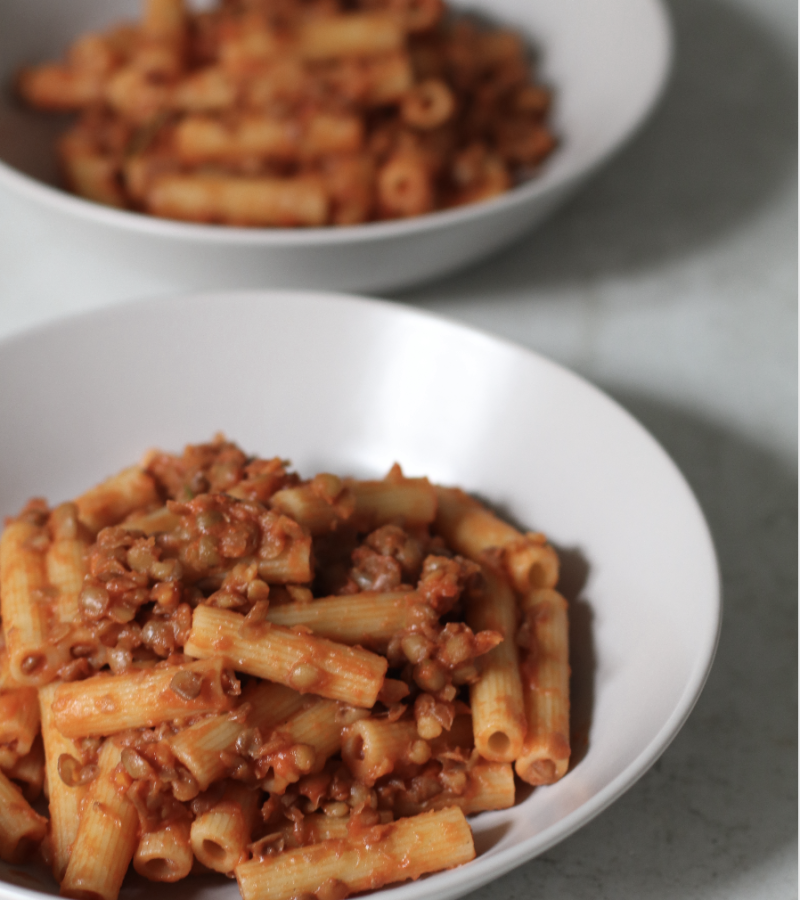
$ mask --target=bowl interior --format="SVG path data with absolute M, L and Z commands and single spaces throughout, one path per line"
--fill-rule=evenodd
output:
M 452 0 L 452 6 L 517 29 L 527 38 L 542 77 L 555 91 L 554 123 L 561 144 L 538 176 L 493 203 L 506 203 L 534 197 L 584 176 L 628 137 L 655 102 L 669 67 L 671 49 L 669 25 L 660 0 L 607 0 L 602 4 L 585 0 Z M 53 151 L 53 141 L 69 119 L 24 110 L 13 96 L 13 79 L 20 66 L 60 57 L 70 40 L 85 32 L 139 17 L 141 0 L 40 0 L 35 5 L 23 0 L 3 0 L 0 17 L 0 183 L 31 196 L 32 181 L 57 188 L 58 180 Z M 70 212 L 87 217 L 97 213 L 97 206 L 59 192 L 33 191 L 38 202 L 68 202 Z M 142 226 L 142 216 L 103 209 L 107 222 Z M 446 219 L 471 214 L 469 209 L 432 215 Z M 414 230 L 420 218 L 387 225 Z M 270 229 L 259 232 L 267 244 L 279 229 Z M 171 228 L 198 230 L 198 226 L 170 223 Z M 357 237 L 360 227 L 338 230 Z M 202 230 L 221 231 L 213 226 L 200 226 Z
M 472 821 L 480 856 L 473 864 L 388 891 L 396 898 L 447 898 L 459 896 L 548 848 L 597 814 L 624 791 L 655 761 L 685 720 L 702 687 L 713 656 L 719 622 L 719 593 L 713 546 L 697 503 L 679 472 L 652 438 L 610 399 L 571 373 L 529 352 L 465 328 L 388 303 L 332 295 L 280 293 L 231 293 L 125 305 L 58 323 L 0 344 L 0 515 L 12 514 L 30 495 L 45 496 L 52 502 L 68 498 L 140 457 L 149 446 L 176 450 L 222 430 L 248 451 L 290 458 L 301 475 L 326 470 L 359 475 L 383 473 L 397 460 L 407 473 L 467 488 L 525 527 L 544 531 L 561 550 L 565 571 L 563 589 L 570 600 L 575 758 L 570 773 L 556 785 L 531 791 L 514 809 L 481 814 Z M 31 898 L 30 888 L 56 894 L 56 886 L 31 870 L 0 866 L 0 898 Z M 180 889 L 186 895 L 232 900 L 238 895 L 232 883 L 198 880 Z M 122 895 L 168 896 L 170 889 L 133 881 Z

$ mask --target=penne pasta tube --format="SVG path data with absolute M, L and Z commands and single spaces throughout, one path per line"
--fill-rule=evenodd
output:
M 155 179 L 146 192 L 145 203 L 148 211 L 156 215 L 170 218 L 248 226 L 318 226 L 326 223 L 328 216 L 328 198 L 323 185 L 317 178 L 300 176 L 291 178 L 254 177 L 194 174 L 190 175 L 165 175 Z
M 347 839 L 350 835 L 351 819 L 350 815 L 340 816 L 330 816 L 320 812 L 315 812 L 305 816 L 302 821 L 302 844 L 313 844 L 334 839 Z M 294 822 L 291 827 L 286 829 L 285 833 L 290 839 L 294 837 Z
M 421 766 L 431 758 L 431 748 L 428 742 L 420 739 L 415 719 L 392 722 L 384 718 L 368 718 L 355 723 L 347 729 L 342 749 L 342 758 L 357 779 L 370 787 L 381 777 L 393 771 L 398 762 L 413 763 Z
M 267 613 L 267 620 L 277 625 L 288 627 L 305 626 L 315 635 L 351 645 L 358 644 L 383 650 L 394 634 L 413 625 L 427 621 L 430 614 L 417 593 L 410 591 L 378 592 L 365 591 L 358 594 L 317 599 L 309 602 L 289 603 L 270 607 Z
M 305 705 L 305 698 L 301 693 L 284 685 L 267 681 L 251 680 L 242 693 L 242 702 L 248 704 L 249 708 L 246 719 L 247 726 L 258 728 L 265 734 L 288 719 Z
M 79 825 L 61 886 L 62 896 L 86 900 L 116 900 L 126 872 L 131 861 L 138 842 L 138 815 L 133 804 L 124 794 L 132 779 L 120 769 L 121 749 L 111 740 L 106 740 L 99 753 L 97 774 L 91 785 L 85 802 L 82 807 Z
M 409 126 L 421 130 L 427 130 L 439 127 L 452 117 L 456 108 L 455 96 L 447 84 L 440 79 L 428 79 L 418 83 L 406 93 L 400 108 L 402 118 Z
M 304 60 L 321 60 L 338 57 L 373 56 L 399 51 L 405 47 L 405 31 L 401 22 L 397 17 L 380 12 L 359 12 L 328 17 L 310 18 L 303 22 L 297 34 L 296 51 Z
M 192 115 L 185 117 L 176 127 L 174 134 L 175 151 L 180 160 L 189 165 L 218 162 L 228 163 L 255 158 L 286 160 L 313 159 L 330 154 L 357 152 L 363 144 L 363 126 L 359 118 L 351 114 L 334 114 L 318 113 L 300 124 L 293 120 L 253 114 L 239 116 L 233 124 L 206 116 Z
M 191 826 L 191 847 L 197 860 L 211 870 L 225 874 L 232 873 L 237 865 L 247 859 L 251 835 L 259 813 L 259 791 L 238 782 L 230 781 L 227 785 L 221 800 L 210 809 L 197 817 Z
M 510 808 L 515 803 L 515 784 L 513 768 L 510 763 L 501 763 L 479 760 L 474 766 L 466 770 L 466 786 L 460 795 L 447 789 L 423 802 L 414 801 L 409 795 L 401 793 L 396 796 L 393 808 L 397 816 L 412 816 L 428 810 L 436 810 L 457 807 L 466 815 L 484 811 Z
M 319 697 L 309 697 L 304 700 L 303 706 L 270 733 L 270 739 L 277 738 L 291 744 L 305 744 L 314 748 L 317 754 L 317 769 L 322 768 L 325 759 L 337 752 L 341 745 L 342 721 L 339 714 L 339 706 L 337 702 Z
M 6 749 L 19 758 L 28 754 L 39 731 L 40 719 L 37 693 L 36 689 L 27 687 L 0 693 L 0 751 Z
M 169 820 L 156 830 L 142 833 L 133 857 L 133 865 L 136 872 L 151 881 L 162 882 L 175 882 L 188 876 L 191 872 L 194 861 L 194 855 L 190 840 L 191 820 L 187 817 L 183 819 Z
M 462 864 L 474 858 L 475 854 L 471 831 L 462 811 L 456 807 L 428 813 L 367 829 L 361 839 L 331 840 L 240 864 L 235 870 L 243 900 L 288 900 L 304 893 L 317 893 L 326 884 L 337 885 L 339 897 L 397 882 L 417 878 L 426 873 Z M 378 854 L 367 848 L 380 847 Z
M 380 168 L 377 175 L 378 208 L 384 217 L 405 217 L 418 215 L 431 211 L 434 207 L 434 188 L 432 175 L 426 162 L 418 152 L 401 151 L 394 154 Z
M 138 466 L 132 466 L 109 478 L 105 481 L 87 491 L 75 500 L 79 520 L 94 536 L 103 528 L 117 524 L 136 510 L 153 505 L 160 505 L 160 499 L 153 478 Z
M 310 536 L 303 533 L 299 535 L 295 534 L 287 535 L 288 539 L 281 552 L 270 558 L 259 558 L 258 563 L 258 572 L 261 579 L 270 584 L 301 584 L 309 582 L 313 578 L 312 555 L 312 542 Z
M 443 538 L 461 554 L 476 561 L 481 561 L 482 555 L 491 550 L 502 550 L 504 563 L 515 589 L 520 592 L 539 587 L 555 587 L 559 574 L 559 563 L 557 555 L 541 535 L 524 535 L 497 517 L 493 513 L 460 489 L 437 486 L 438 508 L 436 519 L 436 528 Z
M 385 658 L 357 647 L 353 648 L 304 633 L 299 633 L 267 622 L 246 626 L 244 616 L 231 611 L 201 605 L 194 610 L 191 632 L 183 650 L 190 656 L 209 658 L 223 655 L 236 670 L 287 685 L 302 693 L 310 692 L 356 706 L 371 708 L 376 701 L 388 666 Z
M 293 822 L 281 828 L 285 845 L 291 848 L 335 840 L 346 840 L 371 827 L 375 824 L 387 824 L 393 821 L 393 814 L 389 810 L 376 811 L 375 820 L 366 825 L 362 816 L 351 812 L 343 816 L 329 815 L 323 812 L 313 812 L 303 816 L 300 828 Z M 259 856 L 257 847 L 253 856 Z
M 13 679 L 23 685 L 35 685 L 45 683 L 55 677 L 58 668 L 69 659 L 69 649 L 50 640 L 50 629 L 54 616 L 46 574 L 45 553 L 50 541 L 46 529 L 26 521 L 17 520 L 10 523 L 5 529 L 0 540 L 0 596 L 2 600 L 3 627 L 6 639 L 10 673 Z
M 480 658 L 480 677 L 469 686 L 475 745 L 482 757 L 497 762 L 513 762 L 520 754 L 526 731 L 526 722 L 516 638 L 517 626 L 517 607 L 515 595 L 504 574 L 484 565 L 485 590 L 475 592 L 468 598 L 466 621 L 473 631 L 492 630 L 500 633 L 504 640 Z
M 52 541 L 47 549 L 46 558 L 47 579 L 56 592 L 55 605 L 59 621 L 70 624 L 79 617 L 78 599 L 87 570 L 87 560 L 88 542 L 80 536 L 77 518 L 78 512 L 75 504 L 65 503 L 56 508 L 51 515 L 49 524 L 52 534 Z
M 62 112 L 70 112 L 79 110 L 91 103 L 99 101 L 103 94 L 103 80 L 102 73 L 76 70 L 72 67 L 57 63 L 43 65 L 25 69 L 19 75 L 17 84 L 21 95 L 27 102 L 39 109 Z
M 40 688 L 38 692 L 41 720 L 41 730 L 44 747 L 46 778 L 49 793 L 50 837 L 52 852 L 51 866 L 56 880 L 62 881 L 79 825 L 81 805 L 88 790 L 87 784 L 67 785 L 60 775 L 59 764 L 62 756 L 80 760 L 81 753 L 74 741 L 63 736 L 55 726 L 52 705 L 59 683 L 54 682 Z
M 364 126 L 360 117 L 350 114 L 330 114 L 316 113 L 303 122 L 298 156 L 305 160 L 314 160 L 327 155 L 356 153 L 362 150 L 364 145 Z
M 358 523 L 359 528 L 374 528 L 383 524 L 399 522 L 408 527 L 430 524 L 435 519 L 437 503 L 435 490 L 427 478 L 413 478 L 395 477 L 394 472 L 390 472 L 388 477 L 379 481 L 346 481 L 355 497 L 354 521 Z
M 47 830 L 47 820 L 35 812 L 23 795 L 21 790 L 0 770 L 0 859 L 6 862 L 15 863 L 23 861 L 45 837 Z
M 360 530 L 370 530 L 384 524 L 398 522 L 410 527 L 432 523 L 436 514 L 436 493 L 427 478 L 406 478 L 393 472 L 383 480 L 341 480 L 332 476 L 327 477 L 333 479 L 330 497 L 320 488 L 317 479 L 306 484 L 276 492 L 270 500 L 271 506 L 296 520 L 314 535 L 324 534 L 346 521 L 352 523 Z
M 242 700 L 249 705 L 249 710 L 243 722 L 241 713 L 237 711 L 229 715 L 212 716 L 184 728 L 166 740 L 166 744 L 195 778 L 201 790 L 205 790 L 214 782 L 225 776 L 228 770 L 228 764 L 223 754 L 234 746 L 239 737 L 249 728 L 259 728 L 265 733 L 287 719 L 303 705 L 303 696 L 297 692 L 280 684 L 252 681 L 244 691 Z
M 130 728 L 153 727 L 164 722 L 231 709 L 232 702 L 225 690 L 223 679 L 224 661 L 218 657 L 174 666 L 158 667 L 116 675 L 99 674 L 82 681 L 62 684 L 58 687 L 52 706 L 56 726 L 63 735 L 74 739 L 89 736 L 107 736 Z
M 264 119 L 254 116 L 231 127 L 227 122 L 208 116 L 190 115 L 181 120 L 175 128 L 174 141 L 176 155 L 184 164 L 191 165 L 240 159 L 249 156 L 295 159 L 299 154 L 293 126 L 289 121 Z
M 343 724 L 337 702 L 316 697 L 305 701 L 304 707 L 296 712 L 270 734 L 267 745 L 277 745 L 279 757 L 281 750 L 292 748 L 289 758 L 279 760 L 268 770 L 261 783 L 262 788 L 273 794 L 283 794 L 288 785 L 297 781 L 302 775 L 319 772 L 329 757 L 341 749 Z M 299 745 L 310 748 L 311 753 L 293 750 Z
M 536 785 L 553 783 L 562 777 L 568 769 L 570 752 L 569 707 L 568 614 L 566 600 L 552 588 L 529 591 L 522 599 L 522 608 L 530 645 L 528 654 L 522 664 L 522 678 L 528 724 L 528 731 L 522 751 L 515 764 L 516 773 L 524 781 Z
M 145 127 L 157 117 L 167 111 L 171 97 L 171 89 L 162 79 L 154 80 L 145 68 L 131 63 L 118 69 L 105 82 L 103 96 L 106 106 L 110 107 L 115 115 L 139 127 Z
M 352 516 L 355 506 L 355 502 L 351 492 L 338 477 L 322 475 L 305 484 L 280 490 L 274 493 L 270 499 L 270 506 L 277 511 L 292 518 L 313 536 L 319 536 L 335 530 Z
M 222 753 L 232 747 L 246 728 L 235 711 L 233 714 L 212 716 L 201 720 L 181 730 L 165 741 L 175 755 L 191 773 L 201 790 L 207 789 L 211 783 L 224 776 L 228 770 L 228 765 Z

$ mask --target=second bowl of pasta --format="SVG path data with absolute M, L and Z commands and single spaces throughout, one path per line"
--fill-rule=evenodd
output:
M 77 0 L 67 12 L 54 1 L 52 11 L 13 0 L 0 11 L 0 55 L 6 89 L 0 101 L 0 187 L 21 197 L 31 215 L 65 223 L 64 241 L 90 241 L 109 255 L 190 287 L 317 286 L 366 289 L 402 287 L 446 272 L 490 253 L 542 219 L 629 137 L 656 101 L 670 66 L 670 30 L 659 0 L 615 0 L 600 11 L 588 0 L 531 4 L 502 0 L 465 9 L 436 0 L 292 3 L 256 2 L 205 4 L 198 10 L 178 0 Z

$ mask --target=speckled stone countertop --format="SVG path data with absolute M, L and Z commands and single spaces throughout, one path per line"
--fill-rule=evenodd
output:
M 473 900 L 656 898 L 660 900 L 787 900 L 797 897 L 797 10 L 795 0 L 670 0 L 678 51 L 672 80 L 659 110 L 634 142 L 575 199 L 542 227 L 500 255 L 469 271 L 391 298 L 470 324 L 533 348 L 573 368 L 610 393 L 643 422 L 672 455 L 697 493 L 715 537 L 724 583 L 725 614 L 718 654 L 708 684 L 686 726 L 653 769 L 604 814 L 544 855 L 472 895 Z M 43 257 L 21 206 L 5 195 L 0 206 L 0 337 L 51 317 L 133 297 L 177 291 L 181 286 L 155 283 L 144 274 L 106 272 L 98 260 L 89 280 L 67 277 L 82 261 L 64 259 L 55 246 Z

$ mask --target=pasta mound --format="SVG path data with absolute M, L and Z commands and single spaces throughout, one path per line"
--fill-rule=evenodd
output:
M 396 464 L 383 480 L 360 480 L 324 473 L 303 480 L 284 459 L 251 457 L 221 436 L 176 455 L 157 451 L 71 501 L 54 506 L 35 498 L 7 523 L 0 540 L 0 589 L 3 619 L 0 646 L 0 859 L 17 863 L 39 850 L 67 897 L 115 900 L 130 865 L 146 879 L 173 882 L 200 868 L 237 877 L 243 900 L 342 899 L 348 895 L 469 862 L 476 855 L 467 815 L 515 804 L 515 775 L 533 785 L 550 784 L 566 774 L 570 755 L 567 603 L 557 590 L 559 558 L 541 533 L 521 533 L 462 491 L 404 475 Z M 49 819 L 32 808 L 47 779 Z
M 36 109 L 79 113 L 76 123 L 59 139 L 58 154 L 66 186 L 74 192 L 96 202 L 172 219 L 243 226 L 307 227 L 352 224 L 408 217 L 492 198 L 535 173 L 557 144 L 547 121 L 552 93 L 536 81 L 522 39 L 512 31 L 489 28 L 468 18 L 449 14 L 441 0 L 223 0 L 215 10 L 192 13 L 181 0 L 145 0 L 142 21 L 83 36 L 70 46 L 63 61 L 32 66 L 19 72 L 18 91 L 25 102 Z

